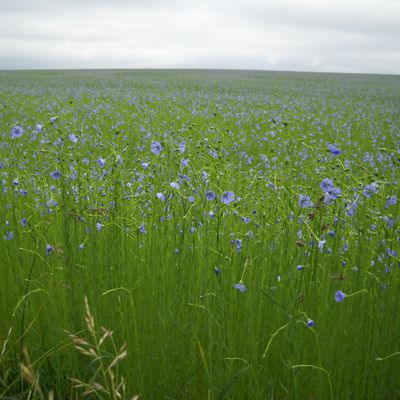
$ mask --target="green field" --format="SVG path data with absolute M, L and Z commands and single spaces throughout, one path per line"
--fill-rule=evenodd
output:
M 133 399 L 230 399 L 400 399 L 400 207 L 400 76 L 232 71 L 168 70 L 50 71 L 0 72 L 0 230 L 0 399 Z

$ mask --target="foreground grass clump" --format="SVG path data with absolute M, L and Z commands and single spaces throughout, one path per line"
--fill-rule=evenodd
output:
M 21 398 L 109 398 L 176 399 L 394 399 L 400 396 L 399 366 L 400 358 L 398 295 L 400 289 L 399 244 L 400 81 L 398 77 L 248 72 L 160 71 L 1 72 L 0 77 L 0 173 L 1 177 L 0 220 L 0 395 Z

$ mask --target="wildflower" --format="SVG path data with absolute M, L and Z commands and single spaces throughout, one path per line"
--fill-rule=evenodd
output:
M 184 174 L 178 174 L 178 176 L 180 179 L 181 184 L 184 181 L 190 182 L 192 180 L 189 178 L 190 177 Z
M 354 216 L 356 209 L 358 205 L 359 204 L 355 203 L 351 205 L 346 211 L 346 215 L 351 217 Z
M 60 171 L 57 170 L 55 171 L 50 174 L 51 176 L 54 180 L 58 180 L 61 176 L 61 175 Z
M 46 256 L 49 256 L 52 251 L 54 251 L 54 247 L 48 244 L 46 247 Z
M 12 128 L 12 130 L 11 135 L 13 139 L 18 138 L 22 136 L 24 132 L 24 129 L 20 126 L 17 125 Z
M 143 162 L 142 164 L 141 162 L 141 165 L 145 171 L 148 170 L 148 169 L 150 165 L 151 164 L 147 162 Z
M 43 125 L 41 124 L 36 124 L 35 129 L 37 134 L 41 133 L 42 129 L 43 129 Z
M 335 301 L 338 303 L 343 301 L 346 296 L 347 295 L 340 290 L 337 290 L 335 293 Z
M 318 243 L 318 247 L 320 251 L 323 251 L 325 243 L 326 243 L 326 240 L 319 240 Z
M 236 239 L 236 252 L 239 253 L 241 251 L 242 247 L 242 240 L 240 239 Z
M 162 193 L 157 193 L 156 196 L 159 200 L 164 201 L 165 201 L 165 195 Z
M 201 179 L 203 179 L 203 181 L 206 185 L 208 182 L 208 173 L 205 171 L 204 170 L 201 174 Z
M 184 153 L 185 152 L 185 148 L 186 144 L 185 141 L 182 141 L 179 145 L 179 149 L 181 153 Z
M 341 154 L 341 150 L 336 147 L 332 145 L 331 144 L 328 148 L 328 149 L 331 153 L 331 154 L 335 155 L 339 155 Z
M 83 250 L 85 246 L 83 242 L 82 244 L 78 245 L 78 249 L 81 250 Z
M 222 194 L 221 199 L 222 203 L 226 205 L 230 203 L 235 200 L 235 197 L 234 192 L 230 191 L 226 191 Z
M 96 222 L 96 227 L 97 231 L 101 231 L 103 226 L 103 224 L 102 224 L 98 222 L 97 224 Z
M 7 233 L 3 236 L 4 240 L 12 240 L 14 237 L 14 235 L 12 231 L 7 231 L 9 232 L 5 232 Z
M 299 270 L 303 270 L 304 268 L 304 266 L 300 264 L 298 265 L 297 265 L 296 269 Z
M 329 192 L 330 199 L 334 200 L 341 196 L 341 189 L 337 187 L 333 187 Z
M 97 161 L 97 164 L 102 168 L 104 168 L 106 164 L 105 160 L 103 158 L 99 158 Z
M 180 187 L 179 183 L 175 182 L 171 182 L 170 185 L 171 187 L 177 190 L 181 188 Z
M 153 141 L 151 144 L 151 152 L 156 155 L 159 155 L 162 151 L 162 147 L 160 143 L 156 141 Z
M 310 200 L 310 196 L 300 194 L 299 201 L 299 206 L 302 208 L 306 208 L 314 206 Z
M 326 178 L 324 179 L 323 179 L 320 185 L 320 189 L 321 188 L 323 192 L 330 192 L 333 188 L 333 183 L 330 179 Z
M 20 222 L 23 227 L 24 225 L 24 227 L 28 225 L 28 220 L 26 218 L 22 218 Z
M 367 198 L 371 198 L 373 194 L 377 192 L 378 186 L 379 185 L 375 182 L 371 183 L 373 184 L 367 185 L 363 188 L 363 195 Z
M 195 199 L 194 196 L 189 196 L 188 199 L 189 202 L 192 203 L 196 200 Z
M 315 322 L 311 319 L 308 319 L 307 321 L 307 325 L 310 329 L 311 328 L 315 326 Z
M 388 228 L 391 229 L 394 227 L 395 220 L 394 219 L 389 217 L 390 216 L 384 216 L 383 219 L 384 222 L 386 222 Z
M 76 143 L 78 142 L 78 139 L 76 135 L 72 133 L 72 134 L 69 135 L 69 138 L 71 142 Z
M 235 290 L 236 289 L 243 293 L 248 291 L 247 287 L 242 284 L 244 283 L 240 282 L 234 285 Z
M 141 226 L 140 224 L 139 231 L 139 232 L 143 234 L 147 234 L 147 232 L 144 222 Z
M 385 204 L 385 208 L 389 208 L 388 207 L 396 204 L 397 202 L 397 196 L 395 195 L 391 195 L 393 196 L 390 196 L 387 200 Z
M 214 192 L 212 191 L 206 191 L 206 195 L 205 196 L 207 201 L 213 201 L 215 198 L 216 197 Z

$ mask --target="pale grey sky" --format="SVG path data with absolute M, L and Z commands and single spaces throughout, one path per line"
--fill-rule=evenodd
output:
M 400 74 L 400 0 L 282 0 L 276 1 L 260 0 L 52 0 L 0 0 L 0 69 L 97 68 L 219 68 L 376 73 Z

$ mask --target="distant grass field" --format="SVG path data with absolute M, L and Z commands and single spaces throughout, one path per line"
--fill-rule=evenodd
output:
M 388 76 L 232 71 L 114 71 L 92 71 L 0 72 L 0 317 L 0 397 L 20 399 L 133 399 L 239 399 L 400 399 L 400 225 L 399 200 L 400 126 L 400 77 Z

